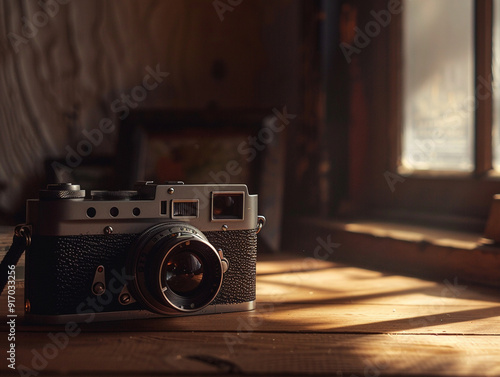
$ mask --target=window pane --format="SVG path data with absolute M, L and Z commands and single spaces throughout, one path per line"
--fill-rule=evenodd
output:
M 500 0 L 494 0 L 493 5 L 493 61 L 492 68 L 494 81 L 493 82 L 493 133 L 492 137 L 493 143 L 493 165 L 495 170 L 500 170 L 500 103 L 499 88 L 500 66 Z
M 413 170 L 438 170 L 469 171 L 473 170 L 473 132 L 475 103 L 473 84 L 474 61 L 473 57 L 474 49 L 473 43 L 474 27 L 473 19 L 474 11 L 472 0 L 405 0 L 403 20 L 403 57 L 404 101 L 402 155 L 403 167 Z

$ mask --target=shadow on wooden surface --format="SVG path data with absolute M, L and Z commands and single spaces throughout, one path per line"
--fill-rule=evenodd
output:
M 358 376 L 393 375 L 406 376 L 478 376 L 500 374 L 498 351 L 500 347 L 500 298 L 496 290 L 463 285 L 458 280 L 437 282 L 361 269 L 328 261 L 320 261 L 293 255 L 267 255 L 259 260 L 257 268 L 257 310 L 250 312 L 184 317 L 92 323 L 77 325 L 69 330 L 63 326 L 38 326 L 21 323 L 22 290 L 18 288 L 16 299 L 17 318 L 15 340 L 16 366 L 29 375 L 43 371 L 44 375 L 119 376 L 140 374 L 144 376 L 165 375 L 213 375 L 217 374 Z M 6 318 L 7 297 L 3 294 L 0 300 L 1 317 Z M 4 361 L 0 368 L 0 375 L 8 373 L 8 361 Z M 4 320 L 1 329 L 10 330 Z

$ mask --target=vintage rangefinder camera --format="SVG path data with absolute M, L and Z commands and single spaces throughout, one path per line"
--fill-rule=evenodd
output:
M 44 323 L 85 322 L 158 316 L 172 316 L 253 310 L 255 305 L 257 237 L 265 219 L 257 214 L 257 195 L 249 195 L 247 187 L 242 184 L 214 185 L 210 184 L 190 185 L 175 181 L 157 185 L 152 182 L 139 182 L 132 191 L 93 191 L 89 193 L 70 183 L 50 185 L 40 192 L 39 199 L 27 201 L 27 222 L 31 229 L 31 245 L 26 251 L 25 299 L 27 320 Z

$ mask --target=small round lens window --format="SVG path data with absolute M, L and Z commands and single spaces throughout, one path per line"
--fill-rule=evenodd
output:
M 188 250 L 186 250 L 175 254 L 167 261 L 165 278 L 167 286 L 175 293 L 182 296 L 190 295 L 199 287 L 203 278 L 203 264 L 199 257 L 194 253 Z

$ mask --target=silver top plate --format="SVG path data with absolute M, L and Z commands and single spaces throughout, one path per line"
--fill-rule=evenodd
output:
M 160 222 L 179 221 L 189 223 L 202 231 L 217 231 L 255 229 L 258 225 L 258 196 L 248 194 L 247 186 L 243 184 L 231 184 L 223 185 L 211 184 L 189 185 L 159 185 L 149 184 L 144 186 L 151 195 L 152 199 L 122 200 L 97 200 L 87 199 L 27 200 L 27 223 L 33 226 L 33 235 L 56 236 L 139 233 L 151 226 Z M 228 193 L 241 193 L 243 197 L 241 214 L 235 218 L 219 219 L 214 219 L 213 212 L 213 199 L 214 193 Z M 198 207 L 196 216 L 185 216 L 175 217 L 172 210 L 172 202 L 178 202 L 184 200 L 192 202 L 196 198 Z

